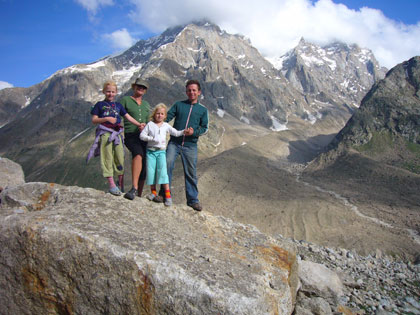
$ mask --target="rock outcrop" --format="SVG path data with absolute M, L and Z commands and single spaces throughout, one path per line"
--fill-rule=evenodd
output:
M 9 186 L 14 186 L 19 185 L 25 183 L 24 173 L 23 172 L 22 167 L 18 164 L 6 158 L 0 157 L 0 191 L 5 188 Z
M 297 265 L 294 244 L 277 240 L 261 233 L 255 227 L 235 223 L 231 220 L 204 213 L 198 213 L 179 205 L 168 208 L 141 198 L 130 201 L 88 188 L 70 187 L 39 182 L 25 184 L 5 189 L 2 194 L 0 244 L 0 314 L 96 314 L 100 313 L 117 314 L 292 314 L 298 285 Z

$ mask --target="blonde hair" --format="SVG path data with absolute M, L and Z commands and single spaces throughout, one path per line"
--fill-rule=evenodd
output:
M 162 109 L 161 108 L 165 110 L 165 119 L 167 115 L 167 106 L 163 103 L 159 103 L 154 109 L 149 118 L 150 121 L 154 121 L 154 117 L 158 109 Z
M 102 92 L 104 93 L 108 85 L 109 86 L 114 86 L 117 92 L 118 90 L 116 83 L 114 81 L 108 80 L 110 81 L 106 81 L 103 85 L 103 87 Z

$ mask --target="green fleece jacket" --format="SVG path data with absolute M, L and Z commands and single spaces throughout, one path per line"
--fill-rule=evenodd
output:
M 166 122 L 170 122 L 171 120 L 175 118 L 174 122 L 173 127 L 178 130 L 182 130 L 191 127 L 195 130 L 192 136 L 183 136 L 177 137 L 171 136 L 170 141 L 186 146 L 196 146 L 199 136 L 207 133 L 209 120 L 208 119 L 208 110 L 204 106 L 199 103 L 191 104 L 189 100 L 176 102 L 170 109 L 167 114 Z
M 124 96 L 120 102 L 126 110 L 128 114 L 134 118 L 137 121 L 141 123 L 147 123 L 149 119 L 150 106 L 148 102 L 144 100 L 142 100 L 140 107 L 136 101 L 129 96 Z M 130 122 L 126 119 L 124 119 L 124 129 L 125 134 L 133 133 L 138 134 L 140 133 L 138 127 Z

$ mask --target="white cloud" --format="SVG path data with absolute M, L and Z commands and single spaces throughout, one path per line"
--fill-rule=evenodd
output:
M 134 10 L 130 12 L 130 17 L 136 22 L 154 32 L 161 32 L 168 27 L 186 23 L 195 20 L 206 18 L 218 25 L 223 29 L 231 33 L 240 33 L 250 38 L 251 42 L 264 55 L 268 57 L 280 56 L 296 45 L 301 37 L 318 44 L 325 44 L 337 40 L 351 44 L 356 43 L 362 47 L 366 47 L 372 50 L 381 65 L 391 68 L 397 64 L 416 55 L 420 55 L 420 21 L 415 25 L 406 25 L 387 18 L 382 12 L 376 9 L 364 7 L 359 10 L 352 10 L 341 4 L 337 4 L 329 0 L 312 1 L 308 0 L 262 0 L 258 2 L 247 0 L 205 0 L 130 0 L 134 6 Z
M 4 89 L 5 88 L 9 88 L 13 87 L 13 85 L 9 83 L 4 81 L 0 81 L 0 90 Z
M 107 6 L 112 5 L 114 4 L 113 0 L 74 0 L 78 3 L 85 8 L 88 12 L 95 15 L 99 7 L 103 6 Z
M 136 40 L 132 37 L 131 36 L 127 29 L 123 28 L 123 29 L 115 31 L 109 34 L 105 34 L 104 33 L 103 38 L 111 44 L 113 48 L 117 50 L 121 50 L 126 49 L 130 47 L 134 44 Z

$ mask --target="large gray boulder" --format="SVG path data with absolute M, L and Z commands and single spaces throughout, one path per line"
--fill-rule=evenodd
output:
M 18 164 L 6 158 L 0 156 L 0 188 L 6 189 L 4 188 L 19 185 L 25 183 L 24 173 L 23 172 L 22 167 Z
M 252 226 L 239 224 L 225 218 L 196 212 L 182 205 L 176 205 L 170 208 L 139 198 L 131 201 L 89 188 L 69 187 L 44 183 L 28 183 L 4 190 L 2 205 L 0 209 L 0 314 L 7 314 L 292 314 L 298 281 L 295 249 L 291 244 L 281 242 L 261 233 Z
M 299 263 L 299 278 L 301 282 L 302 286 L 300 290 L 310 295 L 314 295 L 320 297 L 332 298 L 332 299 L 336 300 L 343 295 L 343 285 L 338 275 L 333 271 L 329 269 L 324 265 L 305 260 L 301 260 Z

